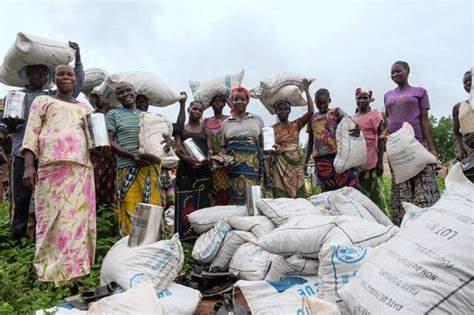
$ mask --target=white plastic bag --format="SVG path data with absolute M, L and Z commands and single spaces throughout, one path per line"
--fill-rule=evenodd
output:
M 472 297 L 474 296 L 474 274 L 472 266 L 472 252 L 474 241 L 474 202 L 454 195 L 444 195 L 434 206 L 430 207 L 415 220 L 401 229 L 399 233 L 380 248 L 378 252 L 363 265 L 353 279 L 338 294 L 348 306 L 352 314 L 419 314 L 423 313 L 438 314 L 470 314 L 474 308 Z
M 265 216 L 239 216 L 235 217 L 228 218 L 228 222 L 234 230 L 250 231 L 258 238 L 262 237 L 275 228 L 275 226 L 272 221 Z
M 162 115 L 144 112 L 140 114 L 139 149 L 138 147 L 138 152 L 151 154 L 161 159 L 164 168 L 168 169 L 176 167 L 179 161 L 179 159 L 171 147 L 168 153 L 164 153 L 165 144 L 160 144 L 164 139 L 163 135 L 172 135 L 173 129 L 171 122 L 167 118 Z
M 350 198 L 339 193 L 335 193 L 331 195 L 330 202 L 331 206 L 329 211 L 325 211 L 327 215 L 345 215 L 357 217 L 368 220 L 369 221 L 378 223 L 376 219 L 358 202 Z
M 75 50 L 71 48 L 67 42 L 62 42 L 48 39 L 21 32 L 17 34 L 15 41 L 10 47 L 5 55 L 0 73 L 0 82 L 6 85 L 24 87 L 28 82 L 25 71 L 25 67 L 31 65 L 36 65 L 41 64 L 47 66 L 53 73 L 57 65 L 64 64 L 70 64 L 75 58 Z
M 331 195 L 335 192 L 339 192 L 339 190 L 335 190 L 333 191 L 329 191 L 308 197 L 308 199 L 313 205 L 317 207 L 319 206 L 324 208 L 327 210 L 331 209 L 330 208 L 330 199 Z
M 188 216 L 188 220 L 192 226 L 195 231 L 199 234 L 203 233 L 208 230 L 212 228 L 215 224 L 221 220 L 227 221 L 227 219 L 232 217 L 239 216 L 246 216 L 246 206 L 240 206 L 230 205 L 228 206 L 217 206 L 205 208 L 194 211 Z
M 369 247 L 373 247 L 385 242 L 398 232 L 398 227 L 394 226 L 387 227 L 377 223 L 370 222 L 366 220 L 347 216 L 307 216 L 294 219 L 272 231 L 258 241 L 258 245 L 269 252 L 280 255 L 289 256 L 298 253 L 307 258 L 317 258 L 321 247 L 326 244 L 353 245 Z
M 387 139 L 386 146 L 387 156 L 397 184 L 405 181 L 415 176 L 423 170 L 427 165 L 436 163 L 436 157 L 427 150 L 415 137 L 414 129 L 408 122 L 404 122 L 402 127 L 394 133 L 389 135 Z
M 310 82 L 312 82 L 316 79 L 306 76 L 294 73 L 290 73 L 280 73 L 276 75 L 267 78 L 259 82 L 261 83 L 262 95 L 271 95 L 276 93 L 280 89 L 285 86 L 291 85 L 299 87 L 302 91 L 303 84 L 303 80 L 306 79 Z
M 296 254 L 287 258 L 277 255 L 273 260 L 270 268 L 266 276 L 265 280 L 281 280 L 289 276 L 296 275 L 317 275 L 319 265 L 319 261 L 315 259 L 310 259 L 302 257 L 300 254 Z
M 217 253 L 226 235 L 232 228 L 224 221 L 218 221 L 213 228 L 200 235 L 197 239 L 194 245 L 192 252 L 192 257 L 196 260 L 201 263 L 210 263 L 214 257 Z
M 235 274 L 239 279 L 248 280 L 260 280 L 264 279 L 267 273 L 274 255 L 273 255 L 252 243 L 248 242 L 240 246 L 236 251 L 230 263 L 229 271 Z
M 314 315 L 338 315 L 345 314 L 347 313 L 340 312 L 337 306 L 338 305 L 336 305 L 321 298 L 317 297 L 305 297 L 303 300 L 303 306 L 309 309 L 309 313 L 307 314 Z
M 294 199 L 292 198 L 280 198 L 274 199 L 264 198 L 257 201 L 257 208 L 267 217 L 272 220 L 275 225 L 279 226 L 289 221 L 289 219 L 300 216 L 315 215 L 321 215 L 321 209 L 316 207 L 309 201 L 305 199 L 301 198 Z
M 210 106 L 210 103 L 213 97 L 218 95 L 222 95 L 226 100 L 229 95 L 232 89 L 241 85 L 244 75 L 244 69 L 241 72 L 233 74 L 228 74 L 203 81 L 188 81 L 195 100 L 202 103 L 206 108 Z
M 319 280 L 317 276 L 296 276 L 277 281 L 246 281 L 240 280 L 235 284 L 241 291 L 250 308 L 252 314 L 278 315 L 297 314 L 309 314 L 309 308 L 303 308 L 302 299 L 306 297 L 317 296 L 318 292 Z
M 195 312 L 202 297 L 201 293 L 197 290 L 173 282 L 166 289 L 159 293 L 157 293 L 157 297 L 164 310 L 165 315 L 166 314 L 193 315 Z
M 356 137 L 350 135 L 350 130 L 356 128 L 355 124 L 349 116 L 344 116 L 338 125 L 336 131 L 337 153 L 333 163 L 336 172 L 340 174 L 352 168 L 366 165 L 367 157 L 367 149 L 364 135 L 360 131 L 360 135 Z
M 169 240 L 162 240 L 152 244 L 132 248 L 127 246 L 128 240 L 128 236 L 121 239 L 109 250 L 102 263 L 101 272 L 101 286 L 113 281 L 117 283 L 122 289 L 126 290 L 136 285 L 146 279 L 151 280 L 156 291 L 160 292 L 166 288 L 175 278 L 183 266 L 184 258 L 183 250 L 177 233 Z
M 229 266 L 233 256 L 237 249 L 242 245 L 248 242 L 256 243 L 257 241 L 256 237 L 250 232 L 244 231 L 229 231 L 226 235 L 217 253 L 213 259 L 210 268 L 218 268 L 221 270 L 227 270 Z
M 84 71 L 84 81 L 82 85 L 81 92 L 85 94 L 87 96 L 92 92 L 94 88 L 98 86 L 104 82 L 108 75 L 108 72 L 102 69 L 98 68 L 90 68 L 85 70 Z
M 463 172 L 461 162 L 457 162 L 449 171 L 445 179 L 445 187 L 446 185 L 445 195 L 458 196 L 466 199 L 471 202 L 474 202 L 474 184 L 465 176 Z
M 356 274 L 365 261 L 367 261 L 376 251 L 376 249 L 356 246 L 351 246 L 327 245 L 322 248 L 319 254 L 320 265 L 318 274 L 320 278 L 319 296 L 323 299 L 334 302 L 339 302 L 340 300 L 338 293 Z
M 179 94 L 176 90 L 165 83 L 155 75 L 147 72 L 131 71 L 109 75 L 105 81 L 101 85 L 94 89 L 98 94 L 108 100 L 109 103 L 113 106 L 118 106 L 119 104 L 116 98 L 115 89 L 118 83 L 123 82 L 130 83 L 134 88 L 137 94 L 146 96 L 149 100 L 150 105 L 154 106 L 163 107 L 173 104 L 181 100 L 183 96 Z
M 386 226 L 394 225 L 391 221 L 379 207 L 368 197 L 364 194 L 358 190 L 352 187 L 343 187 L 337 191 L 350 198 L 355 201 L 359 202 L 370 214 L 370 215 L 374 217 L 377 222 Z
M 404 208 L 405 212 L 401 223 L 400 226 L 401 229 L 405 228 L 407 225 L 411 224 L 411 222 L 419 217 L 422 213 L 426 212 L 430 208 L 423 208 L 417 207 L 417 206 L 410 203 L 404 202 L 402 202 L 402 207 Z
M 303 95 L 301 90 L 298 86 L 292 85 L 287 85 L 282 87 L 272 94 L 268 94 L 264 93 L 260 95 L 254 93 L 253 96 L 259 99 L 264 106 L 269 112 L 270 114 L 275 115 L 275 110 L 274 105 L 277 101 L 284 100 L 290 102 L 292 106 L 302 107 L 303 106 L 307 106 L 307 100 Z
M 379 207 L 368 197 L 358 190 L 352 187 L 344 187 L 337 190 L 325 192 L 308 198 L 311 203 L 316 206 L 320 206 L 325 208 L 321 210 L 322 214 L 329 215 L 353 215 L 362 217 L 371 221 L 375 221 L 386 226 L 394 225 L 391 221 Z M 338 194 L 339 196 L 334 199 L 332 197 Z M 341 209 L 335 209 L 336 206 Z M 360 209 L 361 205 L 364 209 Z
M 115 294 L 90 304 L 87 314 L 92 315 L 105 315 L 109 314 L 120 315 L 139 314 L 164 315 L 165 312 L 155 293 L 153 285 L 147 278 L 145 280 L 122 293 Z

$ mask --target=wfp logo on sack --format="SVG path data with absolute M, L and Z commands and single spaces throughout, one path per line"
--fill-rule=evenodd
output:
M 353 264 L 358 262 L 362 260 L 367 254 L 367 250 L 368 249 L 354 246 L 336 246 L 335 250 L 333 254 L 333 259 L 335 255 L 335 257 L 342 262 L 348 264 Z
M 136 273 L 130 278 L 129 285 L 130 288 L 139 284 L 144 280 L 146 279 L 149 280 L 154 286 L 156 283 L 156 279 L 144 273 Z
M 305 279 L 300 277 L 289 277 L 283 280 L 273 281 L 271 281 L 267 280 L 268 283 L 273 286 L 278 293 L 284 292 L 286 290 L 296 285 L 301 285 L 307 282 L 309 282 Z

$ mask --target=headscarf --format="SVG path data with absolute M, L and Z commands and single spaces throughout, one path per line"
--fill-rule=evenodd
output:
M 372 98 L 373 93 L 372 90 L 371 90 L 367 88 L 360 88 L 360 87 L 355 90 L 355 96 L 357 97 L 361 94 L 367 94 L 369 96 L 370 100 L 370 102 L 373 102 L 374 100 L 373 96 Z
M 292 104 L 289 101 L 285 100 L 278 100 L 280 101 L 276 101 L 273 106 L 276 112 L 276 110 L 277 106 L 282 105 L 286 106 L 288 108 L 289 112 L 291 112 L 291 108 Z
M 232 89 L 230 93 L 230 100 L 232 100 L 233 96 L 237 93 L 243 93 L 246 97 L 249 102 L 251 95 L 251 93 L 245 88 L 240 86 Z

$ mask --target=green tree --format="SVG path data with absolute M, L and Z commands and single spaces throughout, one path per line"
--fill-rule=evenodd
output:
M 444 163 L 455 158 L 455 151 L 453 143 L 453 121 L 451 116 L 441 117 L 438 121 L 434 116 L 430 116 L 430 121 L 432 125 L 433 134 L 433 138 L 440 160 Z

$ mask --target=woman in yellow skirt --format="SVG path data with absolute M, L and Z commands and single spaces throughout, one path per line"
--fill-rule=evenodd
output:
M 127 82 L 123 82 L 118 84 L 115 90 L 117 100 L 122 104 L 123 108 L 112 110 L 107 113 L 106 120 L 112 151 L 116 154 L 117 164 L 117 214 L 121 236 L 125 236 L 131 233 L 132 221 L 137 203 L 145 203 L 157 205 L 161 205 L 161 195 L 159 181 L 161 166 L 161 162 L 153 163 L 145 159 L 142 155 L 138 153 L 140 124 L 140 115 L 141 111 L 136 107 L 136 93 L 133 86 Z

